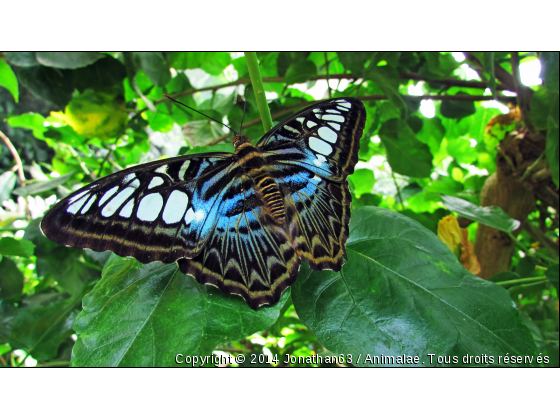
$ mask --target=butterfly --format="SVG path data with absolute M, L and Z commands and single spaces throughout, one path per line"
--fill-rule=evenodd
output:
M 224 293 L 241 295 L 252 309 L 278 302 L 283 291 L 297 280 L 301 259 L 306 259 L 313 270 L 340 270 L 345 261 L 351 199 L 347 181 L 357 162 L 359 145 L 366 119 L 366 111 L 362 102 L 354 98 L 337 98 L 320 102 L 305 108 L 276 125 L 253 146 L 245 135 L 235 134 L 233 141 L 235 153 L 205 153 L 181 156 L 134 166 L 95 181 L 62 199 L 47 212 L 40 225 L 45 236 L 56 243 L 99 251 L 110 250 L 120 256 L 131 256 L 143 263 L 158 261 L 169 263 L 177 262 L 181 272 L 194 276 L 199 283 L 215 285 Z

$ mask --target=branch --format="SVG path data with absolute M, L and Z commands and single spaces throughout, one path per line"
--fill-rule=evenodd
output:
M 549 238 L 537 227 L 528 221 L 524 221 L 522 224 L 522 228 L 531 236 L 550 250 L 554 252 L 557 256 L 560 254 L 559 245 Z M 550 255 L 553 257 L 555 255 Z
M 16 163 L 17 170 L 20 183 L 23 188 L 25 182 L 25 178 L 23 170 L 23 165 L 19 155 L 17 151 L 7 136 L 0 130 L 0 136 L 7 146 L 11 153 Z
M 443 84 L 449 87 L 453 86 L 485 89 L 489 86 L 486 82 L 472 81 L 466 81 L 455 79 L 430 79 L 415 73 L 404 73 L 400 73 L 400 78 L 406 80 L 424 81 L 431 83 Z M 197 89 L 193 89 L 173 94 L 169 94 L 170 97 L 176 99 L 185 96 L 192 95 L 199 92 L 210 91 L 216 91 L 225 88 L 234 86 L 243 85 L 251 83 L 250 78 L 244 77 L 232 82 L 214 86 L 205 87 Z M 333 74 L 331 75 L 322 75 L 311 77 L 308 80 L 332 80 L 336 79 L 341 80 L 345 79 L 354 80 L 359 78 L 350 74 Z M 284 83 L 284 77 L 262 77 L 263 83 Z M 514 91 L 515 88 L 500 84 L 495 88 L 498 90 L 507 90 Z M 135 113 L 131 120 L 132 121 L 142 113 L 150 109 L 146 107 Z M 167 98 L 163 98 L 158 100 L 152 101 L 154 105 L 164 102 Z M 515 97 L 508 97 L 510 102 L 515 102 Z

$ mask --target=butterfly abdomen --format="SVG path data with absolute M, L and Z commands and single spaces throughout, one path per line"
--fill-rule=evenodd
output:
M 285 209 L 283 200 L 278 185 L 271 176 L 268 170 L 268 166 L 261 150 L 247 141 L 245 142 L 238 142 L 236 145 L 236 154 L 238 157 L 238 163 L 244 172 L 250 177 L 260 193 L 269 213 L 280 226 L 284 226 L 285 216 Z

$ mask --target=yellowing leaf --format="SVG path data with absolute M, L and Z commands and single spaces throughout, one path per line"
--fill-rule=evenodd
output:
M 468 229 L 460 229 L 457 219 L 453 215 L 449 215 L 440 220 L 438 227 L 438 236 L 459 259 L 460 263 L 468 270 L 472 273 L 476 275 L 480 273 L 481 269 L 480 265 L 474 252 L 474 246 L 468 239 Z
M 459 257 L 461 248 L 462 238 L 461 230 L 458 223 L 456 218 L 452 215 L 448 215 L 439 221 L 438 228 L 438 238 L 453 252 Z
M 66 106 L 64 113 L 60 112 L 51 112 L 51 115 L 62 119 L 69 125 L 79 134 L 87 138 L 92 138 L 96 137 L 103 140 L 106 140 L 120 136 L 124 132 L 128 120 L 125 108 L 125 103 L 119 91 L 115 89 L 109 89 L 95 92 L 87 89 L 84 93 L 74 97 L 70 103 Z

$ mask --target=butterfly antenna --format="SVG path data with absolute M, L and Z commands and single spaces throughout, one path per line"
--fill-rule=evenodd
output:
M 247 102 L 247 95 L 249 88 L 249 86 L 248 85 L 245 91 L 245 101 L 244 105 L 243 114 L 240 126 L 240 136 L 242 133 L 242 126 L 245 115 L 246 108 Z
M 166 94 L 164 94 L 164 96 L 171 100 L 192 110 L 193 111 L 198 113 L 213 121 L 214 121 L 226 127 L 230 130 L 235 134 L 238 134 L 232 128 L 225 124 L 191 107 L 185 104 L 174 99 Z

